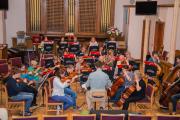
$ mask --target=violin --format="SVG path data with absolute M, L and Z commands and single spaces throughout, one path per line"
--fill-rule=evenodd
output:
M 61 81 L 64 82 L 68 80 L 70 80 L 74 77 L 78 75 L 78 73 L 77 72 L 73 72 L 71 73 L 67 76 L 61 78 Z

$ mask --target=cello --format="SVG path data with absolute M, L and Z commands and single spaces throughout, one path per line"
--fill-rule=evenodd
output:
M 116 80 L 114 84 L 112 85 L 111 90 L 109 90 L 108 89 L 107 94 L 109 97 L 113 97 L 117 91 L 119 87 L 123 85 L 124 83 L 124 78 L 121 76 L 119 76 Z
M 159 100 L 160 105 L 161 105 L 168 108 L 168 103 L 170 102 L 171 96 L 178 93 L 179 91 L 180 93 L 180 79 L 179 75 L 177 78 L 177 73 L 180 72 L 180 65 L 177 65 L 170 73 L 167 78 L 167 79 L 164 80 L 162 84 L 162 93 Z

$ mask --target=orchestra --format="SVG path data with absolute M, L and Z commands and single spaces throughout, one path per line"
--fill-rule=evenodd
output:
M 78 91 L 73 90 L 70 86 L 74 83 L 80 82 L 80 88 L 86 92 L 86 99 L 88 110 L 94 109 L 91 98 L 92 91 L 101 90 L 107 92 L 107 97 L 114 102 L 117 106 L 122 107 L 122 110 L 128 110 L 130 102 L 135 102 L 141 100 L 145 98 L 145 92 L 147 84 L 151 84 L 155 86 L 159 86 L 161 84 L 162 90 L 159 102 L 162 108 L 168 108 L 170 102 L 173 104 L 173 114 L 175 114 L 177 101 L 179 98 L 180 87 L 179 84 L 179 78 L 180 74 L 179 67 L 179 58 L 177 58 L 176 65 L 172 70 L 168 78 L 164 81 L 158 84 L 155 82 L 152 83 L 151 81 L 146 84 L 145 79 L 142 74 L 141 70 L 134 70 L 135 59 L 131 57 L 131 53 L 127 51 L 123 54 L 117 54 L 116 50 L 110 49 L 106 49 L 106 46 L 99 46 L 98 42 L 97 42 L 95 37 L 91 37 L 88 49 L 83 44 L 79 51 L 73 52 L 69 52 L 68 46 L 60 46 L 63 47 L 61 51 L 58 56 L 53 56 L 53 60 L 50 66 L 41 66 L 40 61 L 32 60 L 29 66 L 22 65 L 20 69 L 19 74 L 16 70 L 16 74 L 10 74 L 5 80 L 8 87 L 8 94 L 12 99 L 19 100 L 21 96 L 25 99 L 26 103 L 25 111 L 27 116 L 31 115 L 31 111 L 28 109 L 32 106 L 37 106 L 37 100 L 39 89 L 43 89 L 44 84 L 50 76 L 54 76 L 53 83 L 52 94 L 51 98 L 56 101 L 61 102 L 64 104 L 62 109 L 66 110 L 71 107 L 75 110 L 79 108 L 76 102 L 78 94 Z M 160 60 L 157 53 L 153 52 L 150 59 L 144 62 L 144 64 L 151 66 L 149 69 L 155 67 L 158 69 L 156 75 L 159 75 L 158 71 L 161 71 Z M 106 101 L 102 101 L 100 105 L 100 109 L 106 109 Z M 64 45 L 66 41 L 64 37 L 62 37 L 58 44 Z M 77 37 L 74 37 L 73 42 L 79 43 Z M 154 78 L 150 74 L 146 73 L 149 79 Z M 112 37 L 110 42 L 116 42 Z M 91 46 L 98 46 L 98 50 L 94 47 Z M 92 50 L 95 53 L 92 56 Z M 42 78 L 47 75 L 46 79 Z M 74 62 L 67 62 L 68 60 Z

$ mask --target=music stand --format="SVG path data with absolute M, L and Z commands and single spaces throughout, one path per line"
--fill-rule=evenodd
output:
M 47 53 L 52 53 L 53 49 L 53 44 L 51 43 L 44 43 L 44 52 Z
M 111 49 L 115 51 L 116 49 L 116 42 L 109 41 L 108 43 L 107 41 L 106 49 Z
M 77 42 L 69 42 L 68 44 L 68 48 L 69 52 L 76 54 L 77 53 L 80 51 L 80 44 Z
M 94 51 L 99 51 L 99 46 L 90 46 L 89 48 L 89 52 Z

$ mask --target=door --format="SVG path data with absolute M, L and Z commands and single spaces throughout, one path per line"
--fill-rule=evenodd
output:
M 165 23 L 160 21 L 157 21 L 155 26 L 155 30 L 154 43 L 154 51 L 158 52 L 159 51 L 160 51 L 163 46 L 164 32 Z

